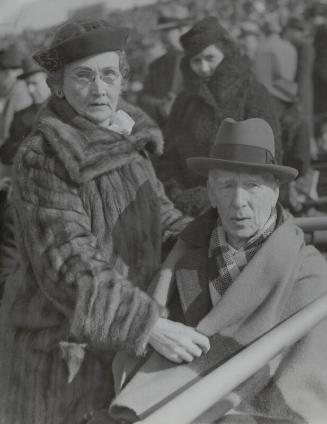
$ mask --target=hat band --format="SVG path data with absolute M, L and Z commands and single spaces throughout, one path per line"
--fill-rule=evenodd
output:
M 219 144 L 214 150 L 211 155 L 212 159 L 213 158 L 231 161 L 244 162 L 262 164 L 276 164 L 276 160 L 270 151 L 264 148 L 259 147 L 255 146 L 251 146 L 242 144 Z

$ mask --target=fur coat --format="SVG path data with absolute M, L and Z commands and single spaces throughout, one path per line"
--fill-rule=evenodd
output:
M 259 117 L 265 119 L 272 127 L 276 136 L 276 144 L 277 160 L 280 155 L 280 132 L 278 123 L 267 90 L 255 81 L 250 69 L 250 63 L 245 57 L 241 57 L 237 51 L 232 51 L 221 63 L 212 77 L 206 82 L 197 77 L 190 68 L 187 57 L 183 58 L 181 66 L 184 78 L 184 90 L 180 93 L 175 102 L 168 122 L 165 134 L 165 152 L 159 163 L 159 176 L 164 183 L 168 194 L 182 210 L 192 214 L 197 215 L 208 206 L 205 179 L 194 174 L 186 167 L 186 159 L 193 156 L 207 156 L 214 141 L 216 133 L 223 119 L 229 117 L 239 121 L 253 117 Z
M 7 281 L 2 306 L 0 342 L 0 424 L 78 424 L 93 410 L 102 408 L 109 402 L 112 392 L 111 362 L 114 350 L 125 350 L 137 355 L 144 354 L 150 330 L 159 316 L 165 315 L 165 310 L 146 294 L 145 290 L 159 265 L 162 236 L 178 233 L 188 222 L 167 198 L 148 158 L 148 151 L 155 153 L 162 149 L 162 140 L 160 132 L 142 111 L 123 102 L 118 107 L 128 113 L 136 123 L 130 136 L 97 127 L 74 113 L 64 100 L 52 101 L 40 115 L 35 133 L 25 140 L 16 158 L 13 203 L 15 214 L 20 265 Z M 62 357 L 70 353 L 63 348 L 71 345 L 81 348 L 75 359 L 80 370 L 69 384 L 69 371 Z

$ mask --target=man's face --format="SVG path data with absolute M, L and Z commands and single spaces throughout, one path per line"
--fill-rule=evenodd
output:
M 109 125 L 112 115 L 116 110 L 121 90 L 122 82 L 122 77 L 119 66 L 119 56 L 117 52 L 107 52 L 98 54 L 79 60 L 67 65 L 64 70 L 63 86 L 63 90 L 66 100 L 74 109 L 78 114 L 88 119 L 98 125 L 105 127 Z
M 190 66 L 194 73 L 201 78 L 210 78 L 223 60 L 224 56 L 223 52 L 217 47 L 213 44 L 207 47 L 199 53 L 190 59 Z
M 50 94 L 50 90 L 46 82 L 46 74 L 43 72 L 37 72 L 25 78 L 25 82 L 27 86 L 27 88 L 33 100 L 33 103 L 37 104 L 41 104 L 42 103 L 48 98 Z
M 269 218 L 273 209 L 276 205 L 278 199 L 279 191 L 277 183 L 273 176 L 269 174 L 264 175 L 218 169 L 209 171 L 208 184 L 208 192 L 210 201 L 213 207 L 216 207 L 222 222 L 223 227 L 227 235 L 228 242 L 235 248 L 241 248 L 248 240 L 262 229 Z

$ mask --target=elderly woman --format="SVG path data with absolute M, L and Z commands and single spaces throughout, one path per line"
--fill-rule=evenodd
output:
M 144 292 L 160 263 L 161 232 L 164 238 L 178 233 L 189 220 L 182 217 L 167 198 L 149 160 L 149 153 L 159 153 L 162 139 L 154 124 L 138 109 L 127 104 L 120 99 L 121 88 L 128 69 L 124 49 L 128 30 L 110 26 L 103 20 L 65 23 L 58 31 L 49 49 L 34 57 L 46 69 L 52 93 L 51 100 L 38 119 L 36 131 L 23 144 L 16 159 L 13 197 L 20 262 L 7 282 L 2 306 L 0 354 L 0 424 L 47 424 L 80 423 L 95 410 L 106 406 L 112 395 L 111 361 L 114 351 L 121 350 L 137 355 L 143 355 L 150 345 L 172 361 L 190 361 L 209 348 L 208 339 L 193 329 L 166 319 L 166 310 Z
M 180 236 L 189 248 L 178 262 L 172 282 L 177 285 L 182 320 L 210 337 L 211 348 L 209 352 L 189 365 L 169 366 L 154 354 L 151 359 L 120 393 L 111 408 L 112 416 L 121 416 L 122 406 L 131 408 L 139 416 L 161 406 L 164 399 L 172 396 L 227 360 L 284 320 L 327 292 L 326 278 L 327 264 L 323 257 L 313 246 L 305 245 L 303 233 L 277 202 L 280 184 L 290 181 L 298 174 L 294 168 L 277 165 L 274 156 L 274 139 L 272 129 L 264 120 L 256 118 L 238 122 L 228 118 L 222 123 L 209 157 L 195 157 L 188 160 L 189 168 L 207 179 L 208 195 L 213 208 L 191 223 Z M 194 421 L 204 423 L 327 423 L 327 369 L 325 365 L 327 320 L 325 319 L 294 346 L 283 351 L 251 378 L 208 414 Z M 163 304 L 167 302 L 162 289 L 156 300 Z M 151 381 L 151 394 L 145 396 L 148 381 Z M 219 421 L 221 411 L 228 412 L 227 416 Z M 162 279 L 161 285 L 168 283 Z M 139 388 L 137 398 L 134 393 Z
M 209 206 L 204 178 L 191 173 L 186 164 L 187 158 L 194 156 L 208 154 L 219 126 L 224 118 L 229 117 L 239 120 L 255 117 L 261 117 L 270 123 L 276 135 L 277 145 L 277 159 L 280 160 L 279 127 L 268 93 L 264 87 L 257 83 L 251 71 L 251 64 L 247 57 L 242 56 L 238 48 L 227 32 L 215 17 L 208 17 L 198 22 L 186 33 L 180 38 L 184 51 L 181 67 L 184 81 L 184 89 L 178 96 L 175 102 L 170 115 L 165 133 L 166 146 L 164 155 L 159 162 L 159 176 L 164 183 L 167 193 L 179 208 L 191 215 L 196 216 Z

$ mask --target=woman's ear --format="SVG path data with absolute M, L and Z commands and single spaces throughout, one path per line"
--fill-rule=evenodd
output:
M 65 97 L 64 93 L 62 89 L 62 88 L 57 87 L 54 89 L 54 93 L 56 96 L 57 97 L 61 99 Z

